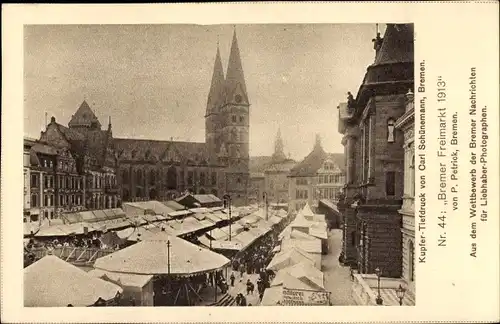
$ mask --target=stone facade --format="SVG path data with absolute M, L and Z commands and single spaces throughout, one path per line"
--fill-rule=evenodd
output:
M 25 189 L 28 194 L 26 198 L 24 207 L 25 211 L 24 222 L 40 222 L 46 219 L 50 220 L 59 218 L 62 213 L 70 211 L 75 211 L 84 209 L 84 198 L 83 175 L 78 173 L 75 160 L 70 152 L 63 148 L 58 149 L 54 147 L 38 141 L 30 140 L 25 140 L 25 161 L 28 165 L 26 175 L 29 180 Z
M 251 173 L 250 178 L 250 183 L 251 183 L 249 191 L 249 204 L 258 204 L 263 201 L 263 196 L 266 189 L 265 178 L 265 177 L 264 173 Z
M 406 96 L 406 112 L 396 122 L 395 127 L 403 132 L 404 140 L 404 187 L 403 204 L 399 212 L 402 218 L 402 224 L 401 228 L 402 236 L 402 276 L 410 290 L 415 291 L 415 210 L 414 206 L 415 192 L 415 154 L 414 131 L 414 95 L 410 91 Z
M 404 190 L 404 165 L 405 153 L 403 147 L 405 143 L 404 133 L 395 126 L 397 121 L 406 111 L 406 93 L 413 88 L 413 26 L 406 24 L 388 24 L 384 38 L 377 37 L 374 41 L 376 53 L 375 62 L 368 69 L 356 98 L 349 95 L 348 102 L 339 105 L 339 130 L 344 136 L 342 141 L 346 156 L 346 186 L 339 207 L 344 216 L 344 244 L 343 248 L 344 260 L 356 266 L 360 273 L 374 273 L 376 267 L 381 269 L 384 277 L 400 277 L 402 273 L 402 240 L 400 211 Z
M 337 154 L 327 153 L 323 150 L 319 136 L 316 136 L 316 142 L 314 147 L 310 154 L 302 161 L 296 165 L 290 170 L 289 179 L 289 211 L 298 211 L 304 207 L 307 202 L 313 209 L 317 208 L 320 199 L 327 199 L 334 202 L 340 195 L 344 184 L 344 154 Z

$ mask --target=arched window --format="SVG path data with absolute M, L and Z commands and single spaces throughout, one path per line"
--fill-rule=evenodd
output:
M 149 175 L 149 183 L 150 185 L 154 185 L 156 181 L 156 174 L 155 170 L 150 170 Z
M 178 188 L 177 187 L 177 173 L 176 168 L 172 166 L 172 167 L 169 168 L 167 172 L 167 189 L 171 189 L 170 190 Z
M 139 170 L 136 170 L 136 177 L 137 183 L 135 184 L 139 185 L 143 185 L 143 173 L 141 169 L 137 169 Z
M 414 274 L 415 270 L 414 265 L 414 245 L 412 240 L 409 240 L 408 247 L 408 280 L 410 281 L 414 281 Z
M 387 140 L 389 143 L 393 143 L 395 140 L 394 131 L 395 133 L 395 123 L 394 119 L 390 118 L 387 122 L 387 127 L 388 131 Z

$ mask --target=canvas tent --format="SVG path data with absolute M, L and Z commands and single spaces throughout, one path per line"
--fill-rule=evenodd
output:
M 153 275 L 145 275 L 127 274 L 110 272 L 94 269 L 89 272 L 90 275 L 115 284 L 119 286 L 123 289 L 123 294 L 122 298 L 127 306 L 131 306 L 132 305 L 127 305 L 129 300 L 132 299 L 136 302 L 136 306 L 154 306 L 153 295 L 154 297 L 153 286 Z
M 93 306 L 100 298 L 106 301 L 112 300 L 124 291 L 122 288 L 112 283 L 93 277 L 86 272 L 68 263 L 53 255 L 48 255 L 34 263 L 24 269 L 24 307 L 66 307 L 69 303 L 73 306 Z
M 169 235 L 165 232 L 161 232 L 156 235 L 148 238 L 143 241 L 126 248 L 103 257 L 96 260 L 94 268 L 107 271 L 114 272 L 137 274 L 169 274 L 181 276 L 202 273 L 222 268 L 228 264 L 230 260 L 223 256 L 174 236 Z M 170 242 L 170 248 L 167 247 L 167 242 Z

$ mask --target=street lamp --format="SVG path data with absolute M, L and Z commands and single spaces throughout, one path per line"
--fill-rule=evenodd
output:
M 167 263 L 168 275 L 170 275 L 170 248 L 171 244 L 169 240 L 167 240 Z
M 378 294 L 376 299 L 376 303 L 377 305 L 381 305 L 383 304 L 383 300 L 380 293 L 380 286 L 381 270 L 377 267 L 375 270 L 376 276 L 377 274 L 378 284 Z
M 405 287 L 404 289 L 401 284 L 400 284 L 397 290 L 396 288 L 396 294 L 399 300 L 399 303 L 401 307 L 403 304 L 403 299 L 406 291 Z
M 223 197 L 224 201 L 224 204 L 227 205 L 229 214 L 229 241 L 231 241 L 231 226 L 232 222 L 231 209 L 231 198 L 229 194 L 225 194 Z

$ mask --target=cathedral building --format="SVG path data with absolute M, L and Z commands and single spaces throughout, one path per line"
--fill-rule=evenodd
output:
M 166 200 L 176 198 L 187 192 L 199 194 L 213 194 L 221 198 L 228 193 L 234 206 L 247 204 L 247 196 L 249 184 L 249 101 L 236 34 L 234 32 L 226 74 L 224 74 L 219 48 L 217 48 L 211 86 L 209 91 L 205 115 L 206 127 L 206 143 L 149 140 L 122 138 L 113 138 L 110 118 L 107 130 L 102 130 L 101 123 L 85 101 L 72 117 L 67 127 L 57 123 L 53 116 L 47 128 L 41 135 L 40 141 L 59 149 L 75 159 L 76 172 L 85 177 L 83 200 L 87 209 L 102 209 L 119 207 L 121 202 L 143 200 Z
M 213 194 L 219 197 L 229 193 L 234 205 L 243 205 L 247 203 L 247 189 L 249 185 L 249 102 L 236 34 L 234 32 L 226 75 L 224 73 L 219 48 L 217 48 L 211 86 L 209 91 L 205 115 L 206 135 L 205 143 L 125 139 L 117 138 L 113 141 L 119 168 L 118 174 L 124 201 L 159 199 L 172 199 L 187 191 L 197 194 Z

